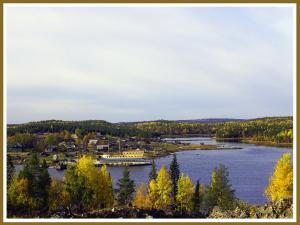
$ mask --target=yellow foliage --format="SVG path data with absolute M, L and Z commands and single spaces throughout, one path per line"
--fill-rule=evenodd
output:
M 193 183 L 189 177 L 190 176 L 184 176 L 184 174 L 182 174 L 179 179 L 177 183 L 178 190 L 177 191 L 176 200 L 178 204 L 180 210 L 182 210 L 190 212 L 192 209 L 192 200 L 195 188 Z
M 216 170 L 213 170 L 211 177 L 211 187 L 213 188 L 217 188 L 217 174 Z
M 172 183 L 170 176 L 165 166 L 162 166 L 158 173 L 156 180 L 157 190 L 159 198 L 158 196 L 157 206 L 156 204 L 157 209 L 168 209 L 171 203 L 171 199 Z
M 84 156 L 79 159 L 76 166 L 78 176 L 85 176 L 87 179 L 88 183 L 88 187 L 92 190 L 94 195 L 93 198 L 93 205 L 95 209 L 99 208 L 112 207 L 113 205 L 113 196 L 112 179 L 109 173 L 108 173 L 106 165 L 102 166 L 100 170 L 97 169 L 94 165 L 93 159 L 89 156 Z
M 33 209 L 36 207 L 37 203 L 34 199 L 30 197 L 28 190 L 28 180 L 26 179 L 22 179 L 18 180 L 15 176 L 8 187 L 8 194 L 7 192 L 8 200 L 9 203 L 12 207 L 21 208 L 25 207 L 23 208 Z
M 77 173 L 79 176 L 81 175 L 85 176 L 89 178 L 91 177 L 94 172 L 95 174 L 96 169 L 94 165 L 93 159 L 89 156 L 84 155 L 78 160 L 77 165 Z
M 7 138 L 7 142 L 8 144 L 12 144 L 12 143 L 16 142 L 16 140 L 15 136 L 8 136 Z
M 143 208 L 145 207 L 146 195 L 146 185 L 143 183 L 137 188 L 133 203 L 134 206 L 138 208 Z
M 103 165 L 101 168 L 100 172 L 99 170 L 100 184 L 98 188 L 98 191 L 100 191 L 100 195 L 102 196 L 101 200 L 104 207 L 112 207 L 113 205 L 113 200 L 114 202 L 113 196 L 112 179 L 109 173 L 108 173 L 106 165 Z
M 61 208 L 65 208 L 68 206 L 70 199 L 68 198 L 70 198 L 69 194 L 65 189 L 62 182 L 58 180 L 54 177 L 52 177 L 49 192 L 49 210 L 54 212 L 58 209 Z
M 158 192 L 156 182 L 153 178 L 149 183 L 148 188 L 148 194 L 146 198 L 146 203 L 145 201 L 146 208 L 152 209 L 156 209 L 157 207 L 158 197 L 159 199 Z
M 282 156 L 278 161 L 274 169 L 274 174 L 270 177 L 269 184 L 265 190 L 265 193 L 268 198 L 273 201 L 276 201 L 284 199 L 292 198 L 293 192 L 293 168 L 291 162 L 291 155 L 290 153 L 286 153 L 282 155 Z

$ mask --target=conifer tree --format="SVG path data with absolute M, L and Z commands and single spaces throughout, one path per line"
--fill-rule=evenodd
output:
M 152 160 L 152 164 L 150 173 L 149 174 L 149 183 L 152 179 L 155 180 L 157 176 L 157 172 L 155 162 L 156 161 Z
M 44 168 L 48 168 L 48 167 L 47 163 L 45 159 L 43 159 L 42 166 Z
M 278 161 L 274 169 L 274 173 L 273 174 L 270 178 L 269 183 L 265 191 L 266 196 L 272 201 L 278 201 L 280 200 L 292 198 L 293 194 L 293 168 L 291 162 L 291 155 L 290 153 L 286 153 L 282 155 L 282 156 Z
M 234 191 L 231 187 L 231 185 L 229 181 L 229 174 L 228 170 L 224 165 L 220 164 L 219 168 L 215 168 L 212 173 L 211 182 L 209 186 L 207 188 L 207 195 L 208 205 L 211 210 L 214 206 L 218 206 L 223 210 L 232 209 L 234 205 L 235 196 L 234 195 Z
M 129 202 L 130 204 L 132 200 L 132 196 L 134 192 L 134 188 L 135 186 L 134 181 L 130 179 L 130 173 L 127 167 L 126 166 L 123 172 L 123 177 L 120 179 L 119 180 L 117 184 L 120 187 L 116 190 L 117 194 L 117 201 L 119 205 L 129 205 Z
M 50 185 L 51 180 L 47 168 L 42 167 L 42 166 L 39 161 L 37 154 L 33 154 L 28 160 L 25 165 L 23 169 L 19 172 L 17 180 L 18 178 L 19 182 L 22 179 L 27 182 L 27 186 L 26 190 L 28 190 L 28 195 L 37 202 L 33 206 L 32 204 L 33 210 L 42 210 L 48 207 L 48 193 Z
M 66 188 L 66 192 L 68 193 L 69 197 L 69 203 L 70 205 L 69 210 L 72 211 L 81 212 L 85 210 L 90 210 L 93 205 L 94 201 L 93 200 L 93 194 L 94 194 L 89 181 L 87 177 L 82 173 L 78 173 L 77 168 L 78 162 L 76 166 L 70 166 L 66 171 L 64 176 L 64 180 Z
M 15 170 L 15 169 L 12 159 L 10 155 L 7 155 L 7 184 L 9 184 L 14 174 Z
M 179 163 L 178 165 L 176 154 L 173 154 L 173 158 L 171 163 L 170 165 L 170 169 L 169 171 L 172 183 L 172 193 L 173 203 L 177 202 L 176 201 L 177 188 L 177 184 L 180 174 Z
M 196 185 L 194 192 L 192 200 L 192 209 L 193 213 L 195 216 L 198 215 L 198 214 L 200 210 L 200 205 L 201 201 L 200 196 L 200 184 L 198 179 Z
M 93 209 L 105 208 L 109 208 L 113 206 L 113 197 L 112 180 L 110 174 L 109 174 L 105 165 L 99 170 L 94 166 L 94 163 L 92 158 L 88 156 L 82 156 L 78 161 L 75 167 L 68 168 L 65 174 L 65 182 L 69 193 L 71 197 L 71 204 L 74 209 L 79 211 Z

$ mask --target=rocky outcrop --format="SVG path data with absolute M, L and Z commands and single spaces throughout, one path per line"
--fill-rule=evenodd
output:
M 292 200 L 290 199 L 286 199 L 288 200 L 284 200 L 275 202 L 273 202 L 260 206 L 250 205 L 244 204 L 246 203 L 240 204 L 238 204 L 233 210 L 223 211 L 218 207 L 215 207 L 209 216 L 209 218 L 292 218 L 293 214 L 293 207 Z
M 266 204 L 257 208 L 257 210 L 251 214 L 251 217 L 256 218 L 292 218 L 293 216 L 293 207 L 292 200 L 290 199 L 288 200 L 284 200 L 276 202 L 270 203 L 271 204 Z
M 252 218 L 292 218 L 293 214 L 293 208 L 292 199 L 273 202 L 260 206 L 247 204 L 243 202 L 238 202 L 234 208 L 235 209 L 224 211 L 218 207 L 214 207 L 208 218 L 245 218 L 243 219 Z M 58 213 L 49 217 L 54 218 L 150 218 L 148 219 L 155 218 L 203 218 L 208 217 L 203 215 L 192 215 L 181 213 L 177 211 L 151 210 L 139 209 L 132 207 L 119 207 L 111 209 L 104 209 L 92 211 L 80 214 L 74 213 Z
M 63 215 L 59 214 L 53 215 L 50 217 L 59 218 L 172 218 L 172 213 L 170 212 L 166 212 L 162 210 L 148 210 L 138 209 L 130 207 L 120 207 L 118 208 L 97 210 L 80 214 L 75 213 L 66 215 L 66 214 Z

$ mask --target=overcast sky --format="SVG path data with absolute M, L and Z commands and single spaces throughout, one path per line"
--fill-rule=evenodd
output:
M 293 115 L 293 28 L 294 24 L 292 8 L 238 8 L 176 7 L 160 8 L 154 7 L 126 8 L 98 7 L 80 8 L 76 7 L 60 8 L 56 7 L 48 8 L 33 7 L 19 8 L 8 7 L 6 12 L 7 40 L 7 123 L 16 123 L 51 119 L 74 120 L 101 119 L 111 122 L 168 119 L 226 118 L 248 118 Z

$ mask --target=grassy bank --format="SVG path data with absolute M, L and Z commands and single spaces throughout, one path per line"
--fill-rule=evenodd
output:
M 255 141 L 250 139 L 250 140 L 245 139 L 247 140 L 242 140 L 242 142 L 248 144 L 252 144 L 266 146 L 281 147 L 287 147 L 291 148 L 293 147 L 293 143 L 280 143 L 268 141 Z
M 169 142 L 165 143 L 156 143 L 152 145 L 153 149 L 153 151 L 145 153 L 147 158 L 152 158 L 165 156 L 170 154 L 173 153 L 181 151 L 198 150 L 227 150 L 225 149 L 219 149 L 217 145 L 203 144 L 190 144 L 174 143 Z
M 282 147 L 293 147 L 293 143 L 280 143 L 269 141 L 257 141 L 250 138 L 218 138 L 214 137 L 215 140 L 218 141 L 224 141 L 241 142 L 247 144 L 252 144 L 264 146 Z

